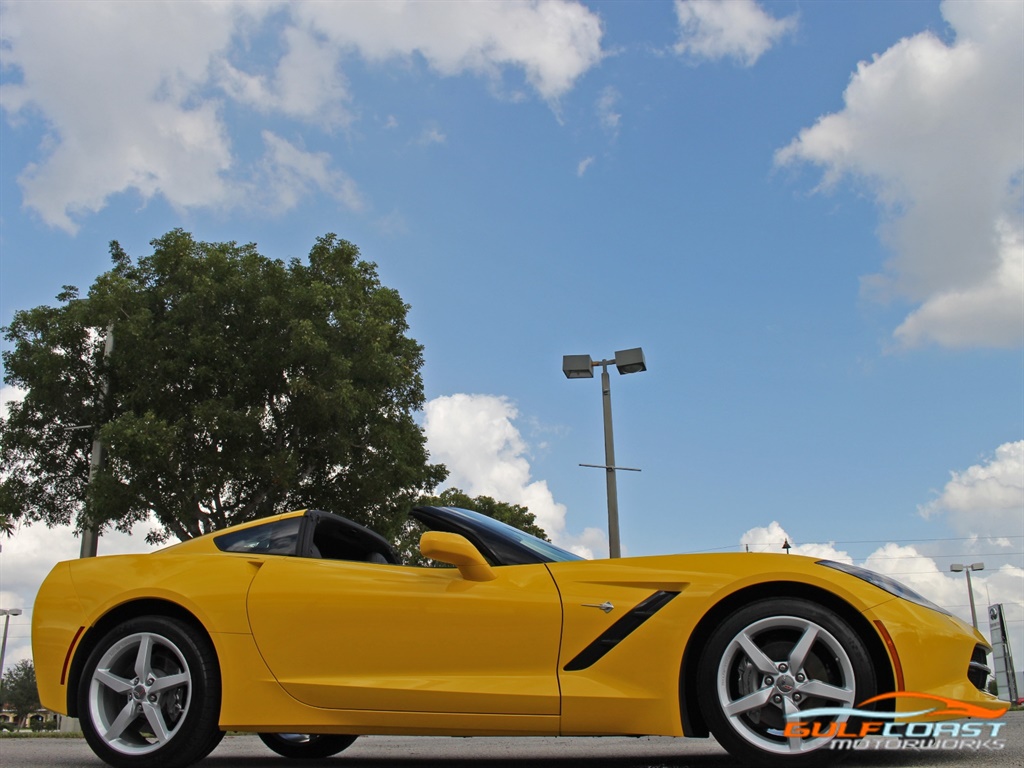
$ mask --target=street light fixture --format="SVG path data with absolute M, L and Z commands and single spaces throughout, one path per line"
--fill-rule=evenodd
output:
M 607 365 L 614 364 L 621 375 L 645 371 L 646 365 L 643 350 L 639 348 L 617 351 L 614 358 L 597 361 L 593 361 L 589 355 L 563 355 L 563 372 L 568 379 L 593 378 L 594 374 L 593 369 L 599 365 L 602 369 L 601 381 L 602 385 L 605 449 L 605 465 L 580 464 L 582 466 L 602 468 L 606 470 L 606 477 L 609 535 L 609 554 L 613 559 L 621 556 L 618 512 L 616 470 L 640 471 L 634 468 L 616 467 L 615 462 L 610 389 L 610 379 Z
M 971 571 L 980 571 L 984 569 L 984 563 L 979 562 L 967 565 L 958 563 L 950 565 L 950 571 L 955 572 L 960 572 L 962 571 L 966 573 L 973 627 L 978 630 L 978 624 L 971 575 Z
M 23 612 L 21 608 L 13 608 L 11 609 L 0 609 L 0 615 L 4 616 L 4 626 L 2 638 L 2 642 L 0 642 L 0 682 L 2 682 L 3 676 L 3 669 L 9 625 L 10 617 L 19 615 Z

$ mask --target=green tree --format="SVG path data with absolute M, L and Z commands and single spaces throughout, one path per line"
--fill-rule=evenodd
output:
M 449 488 L 434 496 L 424 496 L 417 500 L 417 505 L 432 506 L 451 506 L 475 511 L 488 516 L 545 540 L 550 541 L 545 531 L 537 525 L 535 516 L 524 506 L 498 501 L 491 497 L 484 495 L 472 497 L 457 488 Z M 411 565 L 438 565 L 420 556 L 418 544 L 423 529 L 421 525 L 410 518 L 397 538 L 396 547 L 404 563 Z
M 203 243 L 176 229 L 153 241 L 153 253 L 134 262 L 115 241 L 109 247 L 114 267 L 97 278 L 84 299 L 70 285 L 57 297 L 60 304 L 19 311 L 3 332 L 13 348 L 4 352 L 5 382 L 27 391 L 0 422 L 0 514 L 13 519 L 127 529 L 153 515 L 160 527 L 150 532 L 150 540 L 186 539 L 250 519 L 300 507 L 328 508 L 395 537 L 412 502 L 445 478 L 445 467 L 428 463 L 424 436 L 413 415 L 423 404 L 421 346 L 407 335 L 407 306 L 396 291 L 381 285 L 374 264 L 361 260 L 356 246 L 331 234 L 317 240 L 305 262 L 266 259 L 253 244 Z M 97 435 L 104 445 L 104 466 L 89 483 L 90 449 Z M 112 331 L 113 351 L 105 356 L 104 344 Z
M 27 716 L 41 707 L 38 695 L 34 666 L 31 660 L 24 659 L 18 662 L 4 673 L 2 681 L 2 702 L 12 708 L 16 714 L 16 722 L 20 723 Z

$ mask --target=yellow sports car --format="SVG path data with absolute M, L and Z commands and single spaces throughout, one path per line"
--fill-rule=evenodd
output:
M 209 754 L 226 730 L 258 732 L 269 747 L 288 757 L 325 757 L 344 750 L 361 734 L 460 735 L 630 735 L 713 736 L 746 764 L 819 765 L 847 726 L 865 718 L 858 705 L 882 695 L 874 707 L 908 713 L 916 708 L 910 691 L 974 706 L 997 705 L 985 689 L 989 646 L 978 632 L 895 581 L 856 567 L 806 557 L 749 553 L 644 557 L 589 561 L 478 513 L 447 507 L 419 507 L 411 514 L 425 529 L 419 544 L 424 556 L 455 568 L 404 566 L 381 536 L 342 517 L 318 511 L 300 511 L 248 523 L 149 554 L 92 558 L 58 563 L 40 588 L 33 615 L 33 651 L 42 706 L 80 718 L 85 737 L 100 759 L 120 768 L 171 768 L 189 765 Z

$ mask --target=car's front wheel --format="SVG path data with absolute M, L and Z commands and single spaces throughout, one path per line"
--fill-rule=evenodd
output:
M 266 746 L 278 754 L 288 758 L 307 759 L 316 759 L 330 757 L 346 749 L 356 740 L 357 736 L 321 734 L 276 733 L 260 733 L 259 736 Z
M 160 616 L 146 616 L 126 621 L 108 632 L 94 648 L 85 665 L 78 692 L 78 710 L 84 736 L 97 756 L 116 768 L 183 768 L 205 757 L 221 740 L 223 733 L 219 730 L 220 682 L 215 654 L 205 636 L 184 621 Z
M 811 709 L 851 709 L 877 692 L 876 676 L 865 644 L 856 632 L 836 613 L 812 601 L 790 598 L 754 602 L 733 613 L 711 634 L 702 656 L 698 678 L 703 713 L 714 736 L 729 752 L 751 765 L 788 766 L 819 765 L 823 759 L 823 751 L 850 715 L 842 713 L 803 715 Z

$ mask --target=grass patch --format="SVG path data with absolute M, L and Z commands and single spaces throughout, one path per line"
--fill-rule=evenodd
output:
M 38 731 L 23 730 L 11 732 L 4 730 L 0 732 L 0 739 L 25 739 L 48 738 L 66 739 L 71 738 L 83 738 L 82 732 Z

